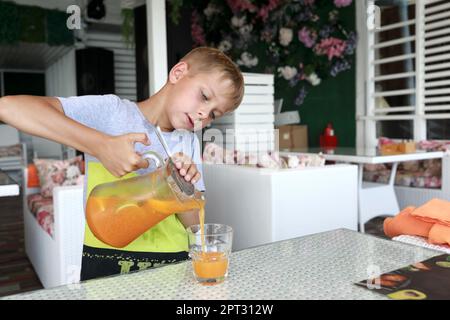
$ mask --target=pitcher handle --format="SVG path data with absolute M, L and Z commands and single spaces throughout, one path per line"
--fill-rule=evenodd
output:
M 153 151 L 148 151 L 142 154 L 142 158 L 147 160 L 149 163 L 149 167 L 151 163 L 149 160 L 153 160 L 153 161 L 158 169 L 164 165 L 164 160 L 161 156 L 161 155 Z

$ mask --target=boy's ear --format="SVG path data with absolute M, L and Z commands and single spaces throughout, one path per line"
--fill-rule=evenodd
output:
M 169 82 L 173 83 L 173 84 L 177 82 L 187 74 L 188 70 L 188 66 L 186 62 L 182 61 L 173 66 L 170 72 L 169 73 Z

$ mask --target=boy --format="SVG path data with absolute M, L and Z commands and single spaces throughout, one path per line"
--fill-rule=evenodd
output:
M 147 161 L 142 159 L 141 154 L 152 149 L 164 157 L 167 157 L 154 132 L 156 126 L 160 126 L 181 175 L 199 190 L 204 191 L 201 169 L 200 143 L 192 131 L 205 127 L 213 120 L 237 108 L 242 100 L 244 87 L 242 74 L 233 62 L 217 49 L 202 47 L 191 51 L 173 67 L 163 88 L 147 100 L 137 103 L 121 99 L 114 95 L 73 97 L 67 98 L 24 96 L 9 96 L 0 98 L 0 120 L 30 134 L 53 140 L 85 152 L 86 168 L 85 201 L 91 190 L 98 184 L 149 172 L 153 170 Z M 198 222 L 198 211 L 172 214 L 123 248 L 114 248 L 96 239 L 86 223 L 81 272 L 81 280 L 144 269 L 187 259 L 187 239 L 185 228 Z

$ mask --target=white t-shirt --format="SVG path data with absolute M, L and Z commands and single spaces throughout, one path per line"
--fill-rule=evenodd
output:
M 151 150 L 160 154 L 164 160 L 168 158 L 155 133 L 155 126 L 148 121 L 135 103 L 126 99 L 122 99 L 115 95 L 110 94 L 108 95 L 95 95 L 64 98 L 58 97 L 62 105 L 65 115 L 74 120 L 84 125 L 110 135 L 115 136 L 130 133 L 146 133 L 150 142 L 149 147 L 138 142 L 135 146 L 135 150 L 140 153 L 144 153 Z M 204 186 L 200 145 L 197 135 L 192 132 L 185 130 L 175 130 L 171 132 L 163 132 L 163 136 L 167 143 L 172 154 L 178 152 L 182 152 L 190 157 L 196 165 L 202 177 L 193 185 L 200 191 L 206 190 Z M 154 170 L 155 166 L 149 166 L 149 168 L 137 170 L 136 174 L 144 174 Z M 99 162 L 93 156 L 85 153 L 86 166 L 89 166 L 89 161 L 94 161 Z M 85 178 L 85 191 L 84 198 L 86 201 L 86 185 L 88 177 Z

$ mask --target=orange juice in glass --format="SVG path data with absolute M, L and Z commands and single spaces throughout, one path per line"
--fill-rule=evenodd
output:
M 187 228 L 189 241 L 189 257 L 191 257 L 194 276 L 199 282 L 205 285 L 213 285 L 223 282 L 227 276 L 229 264 L 229 256 L 231 252 L 232 244 L 232 227 L 221 224 L 204 224 L 203 233 L 200 225 L 194 225 Z

